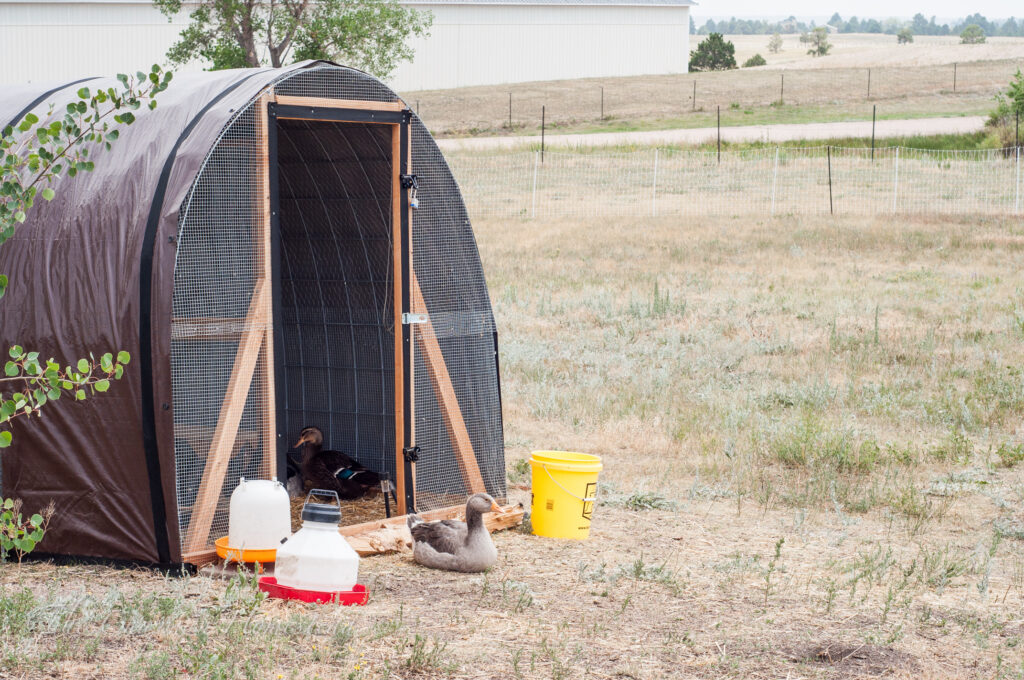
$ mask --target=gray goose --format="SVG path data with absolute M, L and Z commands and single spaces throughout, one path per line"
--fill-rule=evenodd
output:
M 464 522 L 450 519 L 431 522 L 426 522 L 416 514 L 409 514 L 407 521 L 413 540 L 413 554 L 415 562 L 431 568 L 469 573 L 484 571 L 492 566 L 497 558 L 497 551 L 481 516 L 487 511 L 504 512 L 491 496 L 485 493 L 476 493 L 468 499 Z

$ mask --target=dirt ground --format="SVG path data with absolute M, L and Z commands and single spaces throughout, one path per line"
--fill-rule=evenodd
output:
M 724 678 L 1020 678 L 1024 673 L 1024 377 L 1019 364 L 1024 333 L 1024 228 L 1019 220 L 899 219 L 778 218 L 545 221 L 493 220 L 475 224 L 500 331 L 510 501 L 528 501 L 527 456 L 536 449 L 582 450 L 603 456 L 602 486 L 589 541 L 571 542 L 534 537 L 525 528 L 495 534 L 500 562 L 486 574 L 466 575 L 420 569 L 406 553 L 363 559 L 360 577 L 372 593 L 367 607 L 335 608 L 263 600 L 246 580 L 223 581 L 93 565 L 7 564 L 0 567 L 0 676 L 7 678 Z

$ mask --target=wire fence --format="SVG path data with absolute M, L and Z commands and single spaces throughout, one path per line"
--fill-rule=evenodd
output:
M 760 107 L 798 107 L 848 105 L 870 117 L 871 104 L 876 103 L 891 117 L 900 112 L 927 110 L 939 115 L 960 112 L 967 102 L 988 98 L 1005 89 L 1018 69 L 1024 69 L 1024 59 L 1014 58 L 1001 60 L 899 67 L 780 69 L 763 68 L 616 79 L 597 79 L 517 84 L 504 87 L 482 87 L 410 93 L 405 98 L 435 133 L 463 134 L 470 131 L 540 129 L 542 107 L 546 108 L 547 124 L 552 128 L 595 121 L 706 117 L 720 109 L 731 125 L 740 124 Z
M 859 215 L 903 214 L 938 215 L 1022 215 L 1024 183 L 1021 146 L 997 150 L 937 151 L 899 147 L 871 148 L 817 147 L 780 147 L 718 153 L 675 149 L 656 149 L 609 153 L 551 153 L 525 152 L 478 155 L 452 154 L 449 159 L 472 217 L 514 217 L 537 218 L 566 217 L 706 216 L 812 214 Z

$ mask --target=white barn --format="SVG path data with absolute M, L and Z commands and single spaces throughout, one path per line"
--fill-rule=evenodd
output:
M 411 0 L 402 3 L 434 14 L 429 37 L 414 40 L 415 60 L 402 64 L 388 81 L 399 92 L 558 79 L 680 73 L 688 71 L 690 0 Z M 0 82 L 70 81 L 87 76 L 145 69 L 153 63 L 164 63 L 166 51 L 187 23 L 187 13 L 170 22 L 146 0 L 0 0 Z M 79 43 L 82 48 L 62 48 Z

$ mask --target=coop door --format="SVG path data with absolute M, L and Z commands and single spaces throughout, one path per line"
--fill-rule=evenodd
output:
M 271 207 L 274 241 L 274 306 L 277 425 L 280 475 L 284 474 L 284 456 L 305 426 L 320 427 L 328 447 L 346 452 L 367 467 L 387 476 L 397 486 L 401 510 L 413 480 L 401 452 L 413 439 L 405 414 L 412 406 L 403 311 L 408 309 L 409 253 L 407 198 L 400 179 L 408 154 L 406 115 L 399 110 L 392 111 L 345 108 L 345 102 L 315 100 L 312 106 L 295 98 L 281 97 L 268 108 Z

